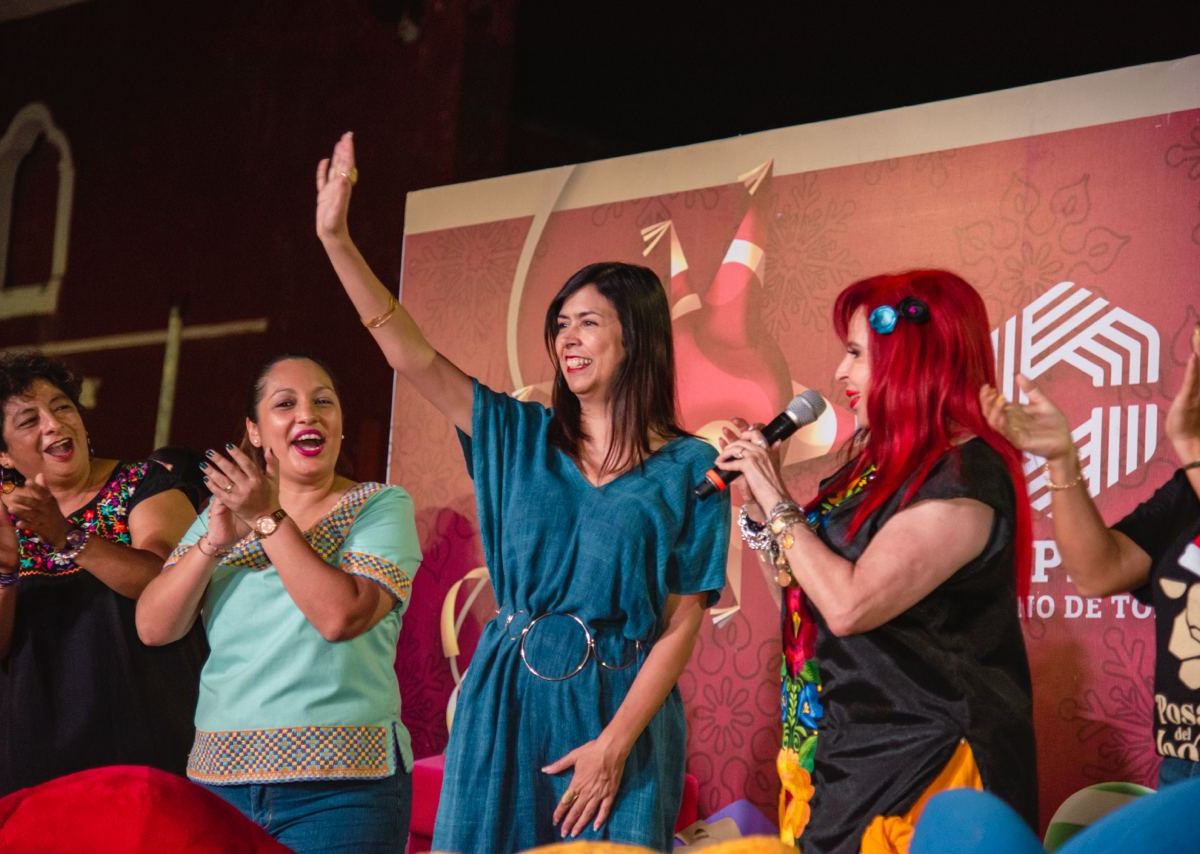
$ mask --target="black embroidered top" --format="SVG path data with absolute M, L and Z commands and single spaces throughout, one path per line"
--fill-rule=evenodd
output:
M 1007 801 L 1034 827 L 1037 821 L 1037 785 L 1030 674 L 1017 613 L 1014 561 L 1015 502 L 1011 481 L 1001 458 L 983 441 L 976 438 L 948 452 L 933 468 L 910 502 L 934 499 L 972 498 L 994 509 L 991 531 L 983 552 L 914 606 L 873 630 L 846 637 L 834 637 L 814 606 L 824 709 L 814 760 L 812 818 L 800 841 L 805 853 L 858 852 L 862 832 L 876 815 L 903 815 L 948 762 L 962 738 L 969 743 L 986 789 Z M 865 493 L 860 493 L 832 510 L 818 534 L 834 552 L 856 562 L 874 536 L 900 509 L 903 487 L 847 540 L 847 529 Z
M 59 562 L 52 549 L 33 533 L 20 532 L 20 581 L 11 649 L 6 659 L 0 661 L 0 795 L 83 769 L 113 764 L 145 764 L 182 774 L 192 739 L 192 716 L 197 700 L 199 671 L 207 651 L 199 626 L 175 644 L 149 648 L 138 640 L 134 623 L 135 602 L 119 594 L 73 562 Z M 128 518 L 141 501 L 179 486 L 175 476 L 154 462 L 118 463 L 108 481 L 86 505 L 68 516 L 68 521 L 112 542 L 130 544 Z

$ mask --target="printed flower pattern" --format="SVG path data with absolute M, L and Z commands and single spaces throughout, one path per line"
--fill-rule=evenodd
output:
M 992 215 L 956 229 L 958 252 L 968 279 L 978 288 L 985 291 L 994 286 L 1006 297 L 1008 309 L 1024 306 L 1053 285 L 1086 271 L 1093 275 L 1105 272 L 1114 264 L 1131 238 L 1107 226 L 1092 223 L 1093 208 L 1089 190 L 1090 175 L 1084 174 L 1072 183 L 1058 188 L 1049 194 L 1020 174 L 1013 174 Z

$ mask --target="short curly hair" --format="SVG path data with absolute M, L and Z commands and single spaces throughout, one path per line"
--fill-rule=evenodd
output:
M 69 398 L 76 408 L 80 408 L 82 381 L 79 375 L 64 363 L 36 352 L 13 352 L 0 355 L 0 451 L 7 451 L 7 445 L 3 438 L 4 419 L 3 406 L 11 397 L 27 393 L 38 379 L 44 380 L 57 388 Z

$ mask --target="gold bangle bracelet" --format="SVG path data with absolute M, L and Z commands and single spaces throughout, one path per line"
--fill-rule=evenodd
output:
M 378 328 L 386 323 L 392 316 L 398 308 L 398 302 L 389 292 L 388 297 L 388 305 L 385 311 L 375 317 L 368 320 L 360 319 L 364 326 L 368 328 Z
M 1079 469 L 1079 473 L 1077 477 L 1069 483 L 1063 484 L 1055 483 L 1051 475 L 1048 461 L 1044 464 L 1043 469 L 1047 486 L 1050 490 L 1057 491 L 1067 490 L 1079 486 L 1084 480 L 1084 474 L 1078 458 L 1076 458 L 1076 464 Z
M 231 546 L 217 546 L 213 544 L 209 538 L 207 532 L 196 541 L 196 546 L 203 555 L 209 558 L 222 558 L 228 555 L 232 550 Z M 207 542 L 215 550 L 211 552 L 206 551 L 202 543 Z

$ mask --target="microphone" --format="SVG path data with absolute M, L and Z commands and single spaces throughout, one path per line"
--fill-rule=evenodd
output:
M 786 408 L 761 430 L 769 446 L 789 437 L 799 429 L 816 421 L 826 409 L 826 402 L 819 392 L 810 389 L 793 398 Z M 733 480 L 740 476 L 741 472 L 724 470 L 714 467 L 705 474 L 705 480 L 696 486 L 694 493 L 698 499 L 704 499 L 718 492 L 724 491 Z

